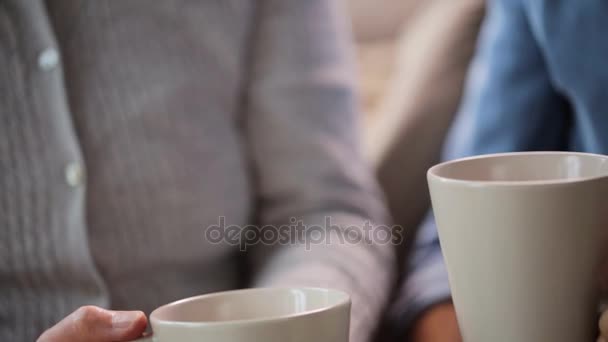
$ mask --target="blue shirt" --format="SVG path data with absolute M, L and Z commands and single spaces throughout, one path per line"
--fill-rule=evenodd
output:
M 471 67 L 463 101 L 447 140 L 443 158 L 447 160 L 474 155 L 514 151 L 557 150 L 579 151 L 608 154 L 608 51 L 608 0 L 489 0 L 488 15 L 483 25 L 477 53 Z M 448 281 L 432 214 L 428 214 L 414 245 L 413 257 L 408 264 L 408 279 L 402 288 L 401 297 L 394 310 L 403 329 L 424 310 L 434 304 L 450 298 Z

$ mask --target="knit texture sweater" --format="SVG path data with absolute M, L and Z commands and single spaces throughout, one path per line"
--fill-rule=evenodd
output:
M 210 241 L 205 228 L 221 223 L 242 227 L 251 224 L 279 226 L 300 219 L 305 225 L 322 224 L 328 216 L 336 227 L 363 226 L 364 222 L 385 223 L 384 205 L 358 151 L 357 114 L 346 26 L 336 0 L 214 0 L 196 1 L 96 0 L 0 0 L 0 341 L 30 341 L 79 306 L 89 304 L 115 309 L 151 310 L 167 302 L 192 295 L 250 286 L 318 286 L 342 289 L 353 295 L 352 342 L 367 341 L 384 306 L 392 274 L 393 255 L 391 245 L 370 242 L 346 243 L 337 239 L 308 246 L 300 241 L 250 245 L 247 251 L 228 241 Z

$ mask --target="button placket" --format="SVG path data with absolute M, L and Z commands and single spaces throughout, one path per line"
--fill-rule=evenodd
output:
M 84 181 L 85 176 L 84 174 L 84 170 L 81 164 L 76 162 L 66 164 L 65 171 L 65 179 L 67 184 L 72 187 L 77 187 L 82 185 Z
M 38 57 L 38 66 L 41 70 L 46 71 L 50 71 L 54 69 L 59 65 L 60 57 L 59 53 L 56 49 L 52 48 L 47 48 L 40 53 Z

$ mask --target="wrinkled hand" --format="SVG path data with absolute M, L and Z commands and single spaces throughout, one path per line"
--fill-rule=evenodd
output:
M 147 325 L 147 319 L 143 312 L 135 311 L 109 311 L 93 306 L 85 306 L 80 308 L 57 324 L 45 332 L 39 337 L 38 342 L 115 342 L 130 341 L 135 339 L 142 335 Z
M 435 306 L 430 309 L 420 317 L 413 330 L 412 341 L 415 342 L 461 342 L 462 340 L 458 326 L 454 307 L 452 303 L 446 303 Z

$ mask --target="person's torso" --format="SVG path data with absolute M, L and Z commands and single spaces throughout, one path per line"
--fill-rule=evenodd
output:
M 608 2 L 601 0 L 575 1 L 562 0 L 544 0 L 540 1 L 521 1 L 525 6 L 532 33 L 542 52 L 552 84 L 568 103 L 572 112 L 570 139 L 568 146 L 570 150 L 608 154 L 608 68 L 605 63 L 608 59 L 608 46 L 606 42 L 608 36 Z
M 0 339 L 33 340 L 35 330 L 47 326 L 79 305 L 92 304 L 148 310 L 171 299 L 236 286 L 239 279 L 233 247 L 207 242 L 204 229 L 224 215 L 228 224 L 245 224 L 250 217 L 251 185 L 241 127 L 242 101 L 247 74 L 246 56 L 254 14 L 255 2 L 234 0 L 186 1 L 88 1 L 52 0 L 48 1 L 14 0 L 0 2 L 0 205 L 0 330 Z

